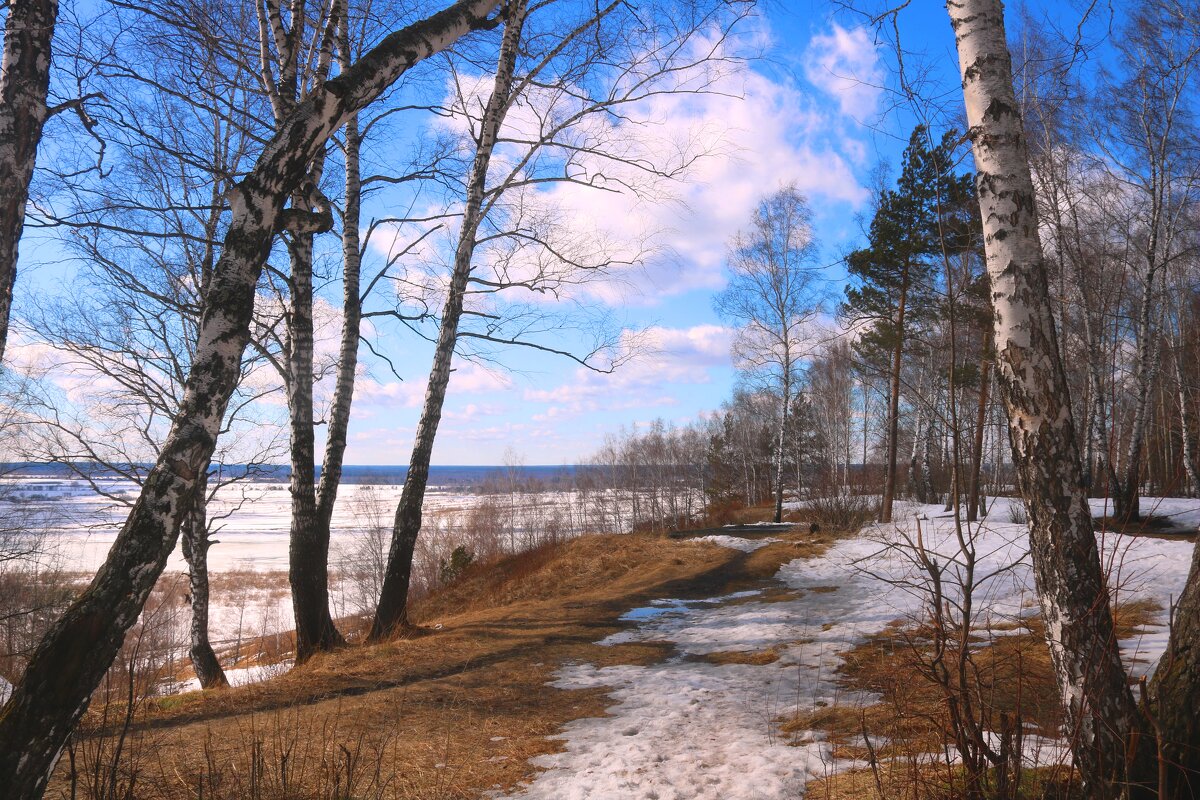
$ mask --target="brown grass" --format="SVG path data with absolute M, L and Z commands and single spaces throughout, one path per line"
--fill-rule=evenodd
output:
M 759 651 L 720 651 L 696 656 L 697 660 L 717 665 L 752 665 L 761 666 L 776 662 L 782 656 L 776 647 Z
M 338 652 L 321 655 L 280 678 L 236 689 L 200 692 L 152 700 L 141 715 L 127 752 L 143 752 L 136 798 L 198 797 L 202 776 L 247 776 L 260 761 L 265 770 L 286 751 L 311 763 L 311 769 L 293 778 L 309 788 L 286 796 L 317 797 L 350 751 L 387 770 L 387 787 L 378 798 L 470 798 L 491 787 L 509 787 L 530 776 L 529 758 L 560 746 L 549 737 L 572 719 L 603 715 L 610 701 L 602 690 L 568 691 L 547 686 L 561 664 L 649 664 L 673 654 L 669 643 L 640 643 L 601 648 L 593 643 L 624 626 L 617 618 L 626 610 L 659 597 L 705 597 L 760 586 L 786 562 L 801 553 L 818 553 L 833 537 L 799 543 L 798 535 L 748 554 L 708 544 L 651 535 L 585 537 L 470 569 L 460 582 L 416 604 L 412 617 L 423 626 L 418 635 L 373 646 L 352 645 Z M 210 785 L 204 796 L 217 800 L 229 795 Z M 54 791 L 63 791 L 63 765 Z M 104 733 L 93 725 L 84 736 Z
M 856 706 L 848 703 L 812 709 L 784 721 L 781 728 L 798 742 L 810 741 L 814 730 L 834 744 L 837 757 L 868 760 L 870 753 L 861 743 L 864 730 L 879 744 L 876 754 L 885 799 L 953 797 L 952 786 L 961 785 L 959 770 L 931 764 L 920 765 L 951 742 L 943 690 L 922 675 L 917 655 L 925 653 L 930 633 L 921 626 L 898 621 L 849 650 L 839 671 L 838 684 L 848 692 L 871 692 L 881 700 Z M 1001 714 L 1019 714 L 1032 733 L 1055 738 L 1064 721 L 1041 619 L 1033 617 L 1002 627 L 1005 635 L 977 637 L 973 689 L 989 715 L 998 721 Z M 875 776 L 869 769 L 841 774 L 810 784 L 806 796 L 816 798 L 877 797 Z M 1157 620 L 1161 607 L 1155 602 L 1141 599 L 1118 604 L 1113 612 L 1118 637 L 1126 639 Z M 1028 780 L 1051 797 L 1067 797 L 1072 793 L 1069 765 L 1044 765 L 1044 769 L 1026 770 Z

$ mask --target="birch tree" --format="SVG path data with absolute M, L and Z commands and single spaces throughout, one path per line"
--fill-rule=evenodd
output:
M 1133 205 L 1129 212 L 1130 271 L 1138 294 L 1131 327 L 1136 350 L 1133 361 L 1133 405 L 1122 472 L 1114 489 L 1114 516 L 1133 522 L 1140 518 L 1139 496 L 1145 464 L 1145 449 L 1151 418 L 1151 395 L 1161 369 L 1162 349 L 1160 309 L 1168 270 L 1181 253 L 1182 229 L 1194 211 L 1200 187 L 1200 140 L 1191 118 L 1187 97 L 1195 89 L 1197 61 L 1200 57 L 1200 35 L 1180 4 L 1150 0 L 1135 8 L 1121 42 L 1128 79 L 1114 82 L 1102 97 L 1101 118 L 1108 124 L 1098 143 L 1104 162 L 1129 197 L 1122 205 Z
M 774 522 L 781 522 L 784 497 L 784 467 L 790 411 L 795 400 L 801 363 L 810 353 L 808 326 L 820 308 L 821 275 L 813 263 L 816 251 L 808 202 L 794 187 L 786 187 L 758 203 L 749 228 L 737 235 L 731 243 L 728 263 L 730 282 L 714 301 L 718 315 L 739 327 L 733 346 L 734 364 L 749 380 L 767 386 L 779 401 L 774 453 Z
M 1022 496 L 1027 507 L 1033 569 L 1052 660 L 1067 715 L 1077 764 L 1091 797 L 1118 797 L 1144 779 L 1149 739 L 1141 736 L 1143 721 L 1130 690 L 1116 645 L 1108 590 L 1102 572 L 1087 499 L 1063 364 L 1060 357 L 1041 246 L 1026 141 L 1013 87 L 1011 60 L 1006 41 L 1001 0 L 951 0 L 948 6 L 959 57 L 967 119 L 974 152 L 994 313 L 996 380 L 1008 412 L 1013 459 Z
M 108 669 L 129 627 L 134 623 L 177 540 L 178 532 L 199 479 L 207 470 L 226 408 L 239 376 L 243 351 L 248 339 L 257 282 L 277 231 L 301 218 L 319 228 L 323 223 L 301 209 L 285 208 L 289 197 L 305 179 L 311 162 L 349 116 L 365 107 L 414 64 L 440 51 L 473 30 L 493 24 L 487 15 L 497 6 L 497 0 L 464 0 L 386 37 L 347 71 L 319 86 L 300 103 L 266 145 L 255 166 L 231 192 L 232 215 L 197 336 L 196 355 L 188 375 L 181 409 L 139 496 L 96 577 L 39 644 L 0 715 L 0 782 L 16 800 L 39 799 L 70 733 L 86 709 L 90 695 Z
M 0 64 L 0 363 L 4 358 L 18 258 L 18 246 L 24 226 L 26 204 L 44 124 L 51 112 L 47 104 L 51 61 L 51 46 L 58 14 L 58 0 L 13 0 L 7 4 L 2 60 Z
M 328 575 L 329 544 L 318 523 L 315 468 L 314 395 L 314 260 L 316 235 L 333 227 L 332 210 L 320 190 L 327 155 L 323 148 L 315 154 L 303 184 L 293 191 L 292 207 L 312 213 L 324 206 L 329 219 L 317 228 L 303 217 L 283 231 L 289 266 L 284 314 L 286 332 L 279 367 L 286 387 L 289 415 L 291 512 L 289 550 L 289 571 L 296 636 L 296 659 L 301 663 L 317 651 L 345 644 L 332 619 L 329 604 Z M 290 114 L 308 94 L 323 85 L 333 66 L 335 47 L 347 11 L 345 2 L 334 2 L 314 15 L 304 0 L 287 3 L 269 0 L 257 4 L 262 89 L 269 99 L 276 131 L 286 124 Z
M 534 6 L 515 0 L 506 7 L 522 28 L 503 40 L 487 94 L 458 89 L 451 113 L 468 121 L 471 159 L 434 348 L 433 360 L 402 497 L 397 507 L 388 570 L 371 634 L 376 640 L 406 628 L 408 586 L 433 448 L 456 352 L 487 357 L 488 348 L 527 347 L 571 359 L 585 368 L 608 372 L 628 356 L 606 314 L 593 314 L 578 297 L 579 287 L 642 261 L 643 251 L 636 236 L 630 246 L 598 232 L 582 231 L 563 218 L 543 192 L 560 183 L 589 191 L 653 195 L 655 185 L 679 178 L 698 156 L 693 142 L 673 143 L 674 153 L 648 152 L 631 136 L 612 129 L 616 122 L 637 129 L 647 106 L 655 97 L 675 91 L 700 93 L 711 90 L 714 69 L 728 58 L 723 47 L 731 24 L 746 13 L 748 4 L 675 3 L 635 8 L 618 0 L 579 9 L 557 1 Z M 589 341 L 577 347 L 563 345 L 563 330 L 582 331 Z M 470 76 L 457 75 L 458 87 L 469 86 Z
M 181 401 L 187 372 L 195 353 L 196 334 L 228 216 L 225 194 L 252 164 L 261 139 L 252 131 L 262 98 L 254 92 L 254 75 L 240 67 L 237 42 L 238 17 L 229 6 L 211 6 L 196 15 L 174 5 L 149 14 L 126 13 L 101 38 L 122 43 L 104 56 L 103 100 L 93 104 L 90 115 L 97 131 L 102 131 L 107 155 L 104 175 L 92 170 L 59 176 L 56 165 L 46 166 L 47 178 L 68 201 L 42 209 L 43 224 L 55 225 L 81 263 L 69 294 L 38 298 L 25 320 L 35 339 L 55 351 L 53 379 L 65 372 L 86 383 L 84 403 L 65 403 L 53 395 L 46 398 L 39 415 L 45 441 L 36 456 L 68 464 L 103 464 L 137 484 L 146 478 L 141 464 L 153 461 Z M 209 500 L 233 482 L 259 474 L 259 466 L 275 456 L 273 421 L 262 418 L 257 401 L 276 387 L 269 382 L 246 382 L 263 365 L 258 355 L 242 363 L 242 375 L 223 422 L 218 462 L 241 467 L 215 470 L 200 482 L 194 504 L 181 529 L 183 553 L 188 566 L 192 612 L 190 655 L 202 688 L 225 685 L 225 678 L 208 638 L 208 551 L 227 512 L 208 514 Z M 130 504 L 123 494 L 108 496 L 115 504 Z M 91 480 L 90 470 L 80 468 L 80 478 Z

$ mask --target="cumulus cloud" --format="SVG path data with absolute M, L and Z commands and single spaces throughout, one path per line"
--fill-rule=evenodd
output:
M 876 44 L 869 30 L 860 27 L 848 29 L 834 23 L 829 33 L 816 35 L 812 38 L 805 61 L 805 75 L 808 80 L 836 100 L 842 113 L 859 120 L 866 120 L 877 113 L 882 92 L 884 75 Z
M 665 406 L 677 404 L 677 392 L 667 388 L 667 384 L 692 385 L 709 383 L 712 379 L 711 370 L 728 365 L 730 343 L 733 333 L 731 329 L 715 325 L 701 325 L 688 328 L 653 327 L 639 334 L 637 351 L 633 359 L 609 375 L 580 368 L 576 370 L 571 380 L 550 389 L 527 389 L 523 396 L 527 402 L 545 404 L 549 407 L 533 417 L 535 421 L 561 420 L 600 410 L 607 411 Z
M 367 377 L 356 382 L 356 402 L 367 406 L 382 405 L 394 408 L 419 408 L 423 403 L 428 382 L 427 377 L 419 380 L 404 381 L 394 380 L 383 382 Z M 469 362 L 455 368 L 452 372 L 447 393 L 449 397 L 482 393 L 493 393 L 507 390 L 512 387 L 512 379 L 506 374 Z
M 509 142 L 498 147 L 488 173 L 493 184 L 520 163 L 525 177 L 573 174 L 573 182 L 538 183 L 507 191 L 493 215 L 516 214 L 524 228 L 551 238 L 554 252 L 577 264 L 605 264 L 605 269 L 587 271 L 588 281 L 552 274 L 557 290 L 521 299 L 551 302 L 580 298 L 612 305 L 654 305 L 667 295 L 720 288 L 727 240 L 747 223 L 756 201 L 785 185 L 793 184 L 819 207 L 842 204 L 851 212 L 869 196 L 853 171 L 863 150 L 848 144 L 846 123 L 828 103 L 816 101 L 809 86 L 759 72 L 733 58 L 726 45 L 701 37 L 690 45 L 698 56 L 711 48 L 717 59 L 695 74 L 676 75 L 684 84 L 703 91 L 653 92 L 613 114 L 589 114 L 554 137 L 566 145 L 526 164 L 524 145 L 513 143 L 541 140 L 548 126 L 578 110 L 574 92 L 525 98 L 509 111 L 503 130 Z M 868 88 L 833 76 L 844 68 L 867 80 L 880 73 L 867 33 L 836 27 L 813 40 L 810 79 L 828 91 L 838 90 L 840 113 L 860 112 L 875 102 Z M 521 241 L 516 257 L 501 239 L 477 252 L 477 271 L 502 268 L 510 278 L 554 270 L 545 254 Z M 492 81 L 461 76 L 452 91 L 465 90 L 469 100 L 458 107 L 476 109 Z M 446 264 L 447 258 L 431 258 L 430 249 L 445 251 L 454 241 L 453 225 L 426 242 L 416 261 Z M 443 133 L 465 134 L 473 123 L 464 113 L 439 117 L 433 124 Z M 654 173 L 681 170 L 681 181 Z M 394 252 L 396 244 L 380 241 L 380 246 Z

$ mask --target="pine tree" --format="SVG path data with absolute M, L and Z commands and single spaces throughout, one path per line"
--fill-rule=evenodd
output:
M 971 176 L 953 174 L 955 134 L 948 131 L 937 145 L 929 149 L 930 134 L 923 125 L 915 128 L 903 156 L 901 173 L 895 189 L 883 192 L 870 227 L 868 247 L 852 252 L 846 259 L 851 281 L 841 311 L 843 318 L 869 323 L 855 345 L 856 353 L 864 362 L 886 366 L 889 377 L 887 432 L 887 472 L 880 518 L 884 523 L 891 520 L 897 475 L 900 380 L 907 345 L 919 328 L 937 312 L 936 279 L 947 243 L 946 232 L 956 226 L 946 224 L 960 215 L 973 195 Z

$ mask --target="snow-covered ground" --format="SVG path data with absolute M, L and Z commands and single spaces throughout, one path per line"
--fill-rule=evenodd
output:
M 285 482 L 243 482 L 223 487 L 209 507 L 218 529 L 213 537 L 218 542 L 209 550 L 209 569 L 214 573 L 239 570 L 286 571 L 291 498 Z M 67 571 L 93 573 L 104 560 L 128 512 L 129 507 L 97 494 L 83 481 L 73 480 L 43 483 L 48 489 L 35 493 L 35 498 L 18 504 L 0 500 L 0 514 L 15 509 L 39 511 L 50 518 L 49 533 L 57 566 Z M 372 516 L 381 510 L 385 523 L 390 523 L 390 514 L 400 496 L 401 485 L 348 484 L 340 489 L 331 523 L 331 546 L 334 551 L 352 545 Z M 432 487 L 424 503 L 427 512 L 465 508 L 477 501 L 478 495 Z M 99 480 L 107 494 L 131 500 L 137 497 L 137 487 L 130 481 Z M 0 479 L 4 497 L 29 493 L 13 487 L 28 483 L 22 479 Z M 181 549 L 177 546 L 166 567 L 167 571 L 186 571 Z
M 870 698 L 841 696 L 834 677 L 844 651 L 894 620 L 914 618 L 920 611 L 919 572 L 895 544 L 920 533 L 925 547 L 948 565 L 959 551 L 952 520 L 939 507 L 906 504 L 893 525 L 868 527 L 857 538 L 840 541 L 819 558 L 793 560 L 781 569 L 777 579 L 800 592 L 798 599 L 766 603 L 743 595 L 693 602 L 664 600 L 625 615 L 637 625 L 601 642 L 670 641 L 678 654 L 664 663 L 646 666 L 569 665 L 561 669 L 553 685 L 567 689 L 607 687 L 614 702 L 607 717 L 573 721 L 560 732 L 565 751 L 533 760 L 544 771 L 511 797 L 550 800 L 599 797 L 656 800 L 770 800 L 800 796 L 809 779 L 859 765 L 837 760 L 819 732 L 809 732 L 790 744 L 777 728 L 782 717 L 834 703 L 855 704 Z M 1011 523 L 1006 499 L 994 503 L 987 522 L 973 529 L 979 574 L 988 576 L 973 594 L 983 628 L 1035 612 L 1024 525 Z M 1148 597 L 1165 607 L 1183 589 L 1193 546 L 1191 542 L 1101 534 L 1098 542 L 1119 598 Z M 1157 626 L 1121 645 L 1136 674 L 1148 671 L 1165 647 L 1165 627 Z M 696 657 L 722 651 L 756 652 L 774 648 L 781 658 L 766 665 L 709 663 Z M 1186 524 L 1200 521 L 1200 502 L 1181 500 L 1148 500 L 1146 506 Z M 1066 757 L 1062 743 L 1031 736 L 1025 739 L 1025 758 L 1034 763 L 1057 763 Z M 709 536 L 707 540 L 744 549 L 760 543 Z

